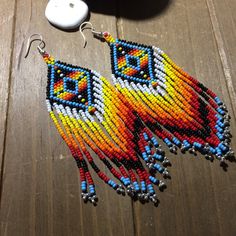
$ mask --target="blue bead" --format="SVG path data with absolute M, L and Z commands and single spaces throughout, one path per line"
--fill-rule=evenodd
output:
M 145 151 L 146 149 L 147 154 L 151 154 L 151 150 L 149 146 L 145 146 Z
M 164 170 L 164 168 L 163 168 L 158 164 L 154 164 L 154 168 L 160 172 L 161 174 Z
M 224 118 L 220 116 L 222 115 L 217 114 L 214 116 L 218 118 L 218 120 L 222 121 L 223 119 Z
M 215 149 L 217 153 L 217 154 L 221 155 L 222 153 L 221 149 L 218 147 L 216 148 Z
M 183 143 L 184 144 L 186 148 L 190 148 L 191 146 L 191 144 L 186 140 L 184 140 Z
M 158 184 L 159 181 L 154 177 L 153 176 L 149 176 L 149 180 L 155 184 Z
M 222 102 L 219 97 L 215 97 L 214 99 L 215 101 L 218 105 L 222 105 Z
M 172 140 L 174 144 L 176 144 L 178 147 L 181 143 L 175 136 Z
M 165 138 L 163 141 L 168 145 L 166 146 L 171 146 L 172 144 L 168 138 Z
M 158 144 L 158 142 L 156 138 L 154 137 L 151 138 L 151 139 L 154 145 L 157 146 Z
M 223 151 L 228 151 L 229 147 L 225 146 L 225 145 L 221 143 L 217 146 Z
M 153 156 L 156 160 L 161 161 L 163 161 L 164 157 L 163 156 L 158 154 L 154 154 Z
M 155 189 L 151 186 L 153 185 L 149 185 L 148 187 L 149 191 L 151 191 Z
M 194 142 L 193 145 L 195 148 L 200 149 L 202 148 L 202 145 L 200 143 Z
M 146 141 L 150 140 L 149 139 L 148 135 L 145 133 L 143 133 L 143 136 Z
M 224 115 L 226 113 L 220 108 L 215 109 L 218 110 L 216 111 L 222 115 Z
M 215 127 L 217 130 L 218 131 L 221 133 L 223 132 L 223 129 L 217 125 L 215 125 Z

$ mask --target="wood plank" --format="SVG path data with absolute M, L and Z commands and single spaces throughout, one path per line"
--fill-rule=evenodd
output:
M 1 53 L 0 69 L 1 73 L 0 74 L 0 93 L 1 97 L 0 104 L 0 110 L 1 114 L 0 119 L 0 183 L 0 187 L 2 184 L 2 178 L 1 180 L 3 168 L 2 164 L 4 163 L 4 146 L 6 130 L 6 121 L 8 110 L 9 88 L 10 80 L 10 76 L 9 78 L 12 56 L 12 35 L 14 28 L 14 19 L 15 5 L 15 1 L 11 1 L 9 4 L 9 1 L 3 0 L 0 4 L 0 33 L 1 37 L 0 40 L 0 55 Z
M 236 36 L 236 18 L 234 13 L 236 9 L 236 5 L 235 1 L 221 1 L 217 0 L 213 2 L 212 0 L 207 0 L 207 3 L 214 33 L 216 41 L 217 46 L 219 51 L 221 62 L 230 97 L 234 108 L 234 112 L 236 115 L 236 97 L 235 87 L 236 85 L 235 76 L 236 68 L 235 70 L 236 56 L 235 58 L 236 52 L 235 42 Z
M 135 223 L 136 235 L 233 235 L 236 231 L 236 227 L 233 223 L 236 219 L 235 213 L 236 206 L 234 199 L 236 193 L 234 180 L 236 176 L 235 169 L 235 163 L 230 164 L 229 170 L 225 173 L 220 167 L 218 162 L 210 163 L 201 157 L 195 158 L 189 155 L 183 155 L 179 154 L 176 158 L 168 154 L 171 158 L 172 163 L 171 172 L 172 179 L 168 184 L 167 190 L 159 195 L 161 202 L 159 208 L 154 208 L 151 204 L 147 205 L 143 205 L 139 203 L 135 203 Z M 194 1 L 178 0 L 180 1 L 171 1 L 169 6 L 164 14 L 158 14 L 151 19 L 145 21 L 141 20 L 120 19 L 118 23 L 118 32 L 121 38 L 146 44 L 155 45 L 166 51 L 175 62 L 180 65 L 188 72 L 197 78 L 214 91 L 225 101 L 233 118 L 231 124 L 231 130 L 233 135 L 236 131 L 235 118 L 229 93 L 227 88 L 225 76 L 222 66 L 222 62 L 215 38 L 215 33 L 212 28 L 212 23 L 206 3 L 200 0 Z M 236 145 L 234 137 L 232 146 L 235 150 Z M 124 8 L 120 7 L 121 14 Z
M 76 167 L 67 149 L 50 122 L 44 106 L 46 77 L 45 66 L 34 49 L 27 60 L 22 59 L 23 41 L 30 33 L 39 32 L 43 34 L 49 51 L 58 58 L 73 63 L 98 70 L 108 77 L 110 73 L 109 58 L 109 51 L 106 45 L 92 39 L 90 34 L 87 49 L 82 49 L 82 41 L 79 33 L 65 33 L 52 28 L 42 16 L 47 1 L 30 3 L 26 1 L 17 1 L 17 22 L 15 34 L 12 78 L 6 147 L 3 196 L 1 206 L 1 235 L 33 235 L 118 235 L 204 235 L 234 235 L 235 230 L 236 190 L 234 182 L 235 178 L 235 163 L 231 164 L 227 172 L 222 171 L 218 162 L 211 163 L 185 155 L 180 159 L 170 155 L 173 165 L 171 169 L 172 180 L 168 182 L 168 189 L 159 195 L 162 204 L 156 209 L 150 204 L 143 205 L 135 202 L 135 232 L 133 226 L 131 203 L 128 198 L 124 199 L 116 195 L 98 180 L 100 201 L 97 208 L 82 203 L 79 194 L 78 179 Z M 231 0 L 230 4 L 224 2 L 207 0 L 207 4 L 199 0 L 194 2 L 181 0 L 170 4 L 165 13 L 145 21 L 137 21 L 137 15 L 127 20 L 120 19 L 118 23 L 120 36 L 126 39 L 159 46 L 163 49 L 180 65 L 219 94 L 227 104 L 232 115 L 232 133 L 235 133 L 235 106 L 231 83 L 235 83 L 234 62 L 234 46 L 235 32 L 233 11 L 236 4 Z M 1 52 L 6 60 L 0 62 L 2 81 L 7 79 L 7 83 L 1 83 L 0 91 L 4 98 L 0 102 L 2 114 L 6 114 L 8 98 L 8 82 L 10 67 L 11 41 L 13 22 L 14 4 L 1 1 L 0 21 L 5 25 L 0 31 L 4 37 L 0 41 Z M 92 14 L 91 20 L 98 26 L 115 34 L 115 20 L 113 16 L 105 17 L 98 14 Z M 5 115 L 0 120 L 1 139 L 4 135 Z M 119 16 L 127 16 L 127 9 L 120 9 Z M 234 138 L 232 147 L 236 148 Z
M 47 1 L 32 1 L 22 0 L 17 2 L 16 25 L 12 74 L 11 96 L 9 112 L 6 148 L 6 154 L 1 215 L 2 220 L 1 235 L 20 235 L 24 236 L 45 235 L 133 235 L 133 224 L 131 203 L 130 199 L 119 196 L 102 182 L 96 178 L 97 190 L 100 200 L 97 207 L 81 202 L 77 168 L 66 147 L 49 118 L 45 105 L 46 67 L 36 49 L 36 44 L 33 44 L 29 57 L 24 60 L 23 42 L 31 33 L 41 33 L 45 40 L 49 52 L 60 60 L 79 65 L 103 72 L 103 75 L 108 76 L 110 68 L 109 63 L 109 51 L 106 45 L 92 39 L 91 32 L 85 32 L 88 38 L 88 47 L 84 49 L 81 35 L 77 32 L 66 33 L 58 30 L 49 25 L 43 15 Z M 115 18 L 111 16 L 105 18 L 98 14 L 91 14 L 91 21 L 114 33 L 116 32 Z
M 235 61 L 236 50 L 235 46 L 236 32 L 235 26 L 236 20 L 234 13 L 234 10 L 236 10 L 236 2 L 234 1 L 225 2 L 225 6 L 219 1 L 214 1 L 208 0 L 207 3 L 213 27 L 213 30 L 220 57 L 221 63 L 225 77 L 225 85 L 223 89 L 222 97 L 226 98 L 225 94 L 228 93 L 229 94 L 227 104 L 231 102 L 230 113 L 232 115 L 231 126 L 231 130 L 233 135 L 235 134 L 236 106 L 235 82 L 236 78 L 235 71 Z M 232 214 L 231 210 L 236 209 L 236 204 L 235 200 L 236 192 L 234 180 L 235 180 L 235 162 L 234 166 L 230 166 L 229 171 L 224 173 L 222 172 L 217 175 L 214 172 L 215 192 L 216 200 L 219 205 L 218 209 L 219 213 L 219 218 L 220 222 L 225 221 L 221 226 L 221 235 L 234 235 L 236 231 L 236 227 L 234 223 L 236 219 L 235 214 Z M 235 136 L 232 143 L 233 150 L 236 150 L 236 141 Z M 227 182 L 224 182 L 225 178 L 227 178 Z

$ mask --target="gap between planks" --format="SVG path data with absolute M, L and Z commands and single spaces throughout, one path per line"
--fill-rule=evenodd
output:
M 216 42 L 223 70 L 229 95 L 234 115 L 235 118 L 236 116 L 236 108 L 235 104 L 236 100 L 236 95 L 232 80 L 232 78 L 230 68 L 225 50 L 225 48 L 223 38 L 220 29 L 219 24 L 216 13 L 213 1 L 211 0 L 206 0 L 207 7 L 209 12 L 210 19 L 212 24 L 213 32 Z
M 1 161 L 0 166 L 0 210 L 1 208 L 1 203 L 3 187 L 3 183 L 4 167 L 5 160 L 6 140 L 7 136 L 8 118 L 10 102 L 11 87 L 12 77 L 12 67 L 14 51 L 15 28 L 16 26 L 16 15 L 17 5 L 16 0 L 14 0 L 13 13 L 10 17 L 9 16 L 6 22 L 5 20 L 5 23 L 9 21 L 12 17 L 12 29 L 10 47 L 10 54 L 9 63 L 8 76 L 9 74 L 8 81 L 7 92 L 5 110 L 5 117 L 3 118 L 4 122 L 4 126 L 2 148 L 3 148 L 2 153 Z

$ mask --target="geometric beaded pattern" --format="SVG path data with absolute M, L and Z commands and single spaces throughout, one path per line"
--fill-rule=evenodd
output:
M 143 201 L 152 200 L 156 205 L 157 201 L 153 184 L 162 187 L 164 183 L 155 177 L 155 171 L 165 176 L 169 176 L 166 167 L 168 160 L 160 147 L 157 139 L 153 134 L 163 140 L 172 152 L 176 152 L 178 146 L 184 152 L 188 150 L 194 153 L 198 151 L 210 158 L 214 155 L 222 161 L 233 153 L 229 147 L 230 138 L 228 113 L 226 108 L 215 94 L 179 68 L 160 50 L 146 46 L 114 39 L 109 34 L 103 35 L 111 46 L 113 72 L 115 79 L 116 89 L 104 78 L 95 72 L 76 66 L 68 65 L 55 60 L 46 53 L 42 54 L 48 66 L 47 109 L 60 134 L 67 144 L 78 166 L 80 172 L 82 196 L 85 201 L 89 200 L 94 203 L 96 198 L 95 187 L 87 166 L 87 161 L 100 178 L 119 193 L 124 193 L 123 184 L 130 196 L 136 196 Z M 122 185 L 119 185 L 98 168 L 96 164 L 96 159 L 100 159 L 112 174 Z M 152 173 L 145 170 L 142 162 L 143 160 Z M 97 158 L 93 158 L 92 153 L 97 154 Z
M 85 201 L 96 202 L 96 193 L 94 183 L 87 166 L 87 161 L 102 180 L 119 193 L 124 193 L 124 186 L 130 192 L 130 196 L 136 195 L 141 199 L 147 199 L 157 203 L 154 187 L 154 184 L 161 188 L 164 186 L 164 182 L 154 177 L 155 173 L 150 174 L 144 167 L 138 155 L 142 153 L 146 162 L 148 157 L 145 150 L 150 154 L 158 147 L 158 142 L 152 134 L 142 123 L 134 113 L 129 111 L 128 101 L 125 101 L 119 92 L 113 88 L 107 80 L 95 72 L 75 66 L 65 64 L 54 60 L 54 58 L 45 53 L 43 57 L 48 66 L 47 109 L 53 121 L 61 136 L 68 146 L 78 166 L 80 175 L 82 196 Z M 167 160 L 160 152 L 156 157 L 155 170 L 164 176 L 168 175 L 168 171 L 164 166 Z M 98 159 L 102 161 L 116 179 L 113 180 L 100 170 L 96 163 Z M 93 159 L 90 151 L 96 154 L 98 158 Z M 147 146 L 150 138 L 154 147 Z M 116 183 L 117 178 L 122 185 Z M 73 109 L 76 108 L 85 108 L 85 111 L 81 109 Z M 136 147 L 139 152 L 135 151 Z
M 91 84 L 91 71 L 86 69 L 75 66 L 65 64 L 58 61 L 56 61 L 52 64 L 48 64 L 49 68 L 48 75 L 49 80 L 48 87 L 48 98 L 52 101 L 59 102 L 62 104 L 75 108 L 90 109 L 93 104 L 93 100 Z
M 154 46 L 152 47 L 131 42 L 127 42 L 119 39 L 114 39 L 108 32 L 104 32 L 103 37 L 109 44 L 111 51 L 111 61 L 115 84 L 120 92 L 125 96 L 127 100 L 132 100 L 130 104 L 147 126 L 148 126 L 154 131 L 158 131 L 157 135 L 172 149 L 175 144 L 183 150 L 200 150 L 207 156 L 214 155 L 221 160 L 233 154 L 229 146 L 231 135 L 229 129 L 229 115 L 226 107 L 216 94 L 188 74 L 179 67 L 160 49 Z M 141 63 L 141 56 L 146 56 L 146 62 L 142 68 Z M 135 83 L 129 83 L 131 79 Z M 145 82 L 147 86 L 143 86 Z
M 113 68 L 113 72 L 116 77 L 121 77 L 122 79 L 126 79 L 131 82 L 132 81 L 144 84 L 148 84 L 154 80 L 153 71 L 153 64 L 152 66 L 153 58 L 152 60 L 153 54 L 153 50 L 151 47 L 133 43 L 125 42 L 127 41 L 117 39 L 115 42 L 110 44 L 111 48 L 111 57 L 113 62 L 112 64 Z

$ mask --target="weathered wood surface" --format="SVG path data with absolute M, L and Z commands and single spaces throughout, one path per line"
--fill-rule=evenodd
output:
M 0 54 L 1 58 L 0 63 L 0 82 L 1 80 L 0 87 L 0 97 L 1 95 L 0 104 L 0 110 L 1 114 L 0 119 L 0 175 L 1 173 L 0 181 L 1 181 L 4 158 L 5 141 L 7 121 L 9 93 L 10 83 L 11 78 L 10 77 L 11 66 L 12 56 L 12 45 L 14 34 L 14 24 L 15 6 L 15 2 L 13 1 L 9 3 L 9 1 L 4 0 L 1 1 L 0 14 L 0 35 L 5 37 L 0 37 Z
M 233 179 L 236 177 L 235 170 L 235 162 L 230 166 L 226 173 L 219 167 L 219 163 L 210 163 L 203 159 L 190 157 L 189 158 L 184 155 L 177 155 L 181 158 L 172 158 L 172 180 L 165 194 L 161 194 L 161 198 L 162 202 L 157 210 L 150 206 L 144 206 L 140 204 L 135 204 L 135 222 L 136 230 L 138 235 L 159 235 L 234 235 L 236 231 L 236 226 L 234 223 L 236 216 L 233 211 L 236 207 L 236 203 L 235 199 L 236 193 L 235 183 Z M 231 125 L 232 133 L 236 134 L 235 123 L 235 115 L 233 111 L 235 108 L 235 100 L 233 100 L 233 93 L 229 94 L 229 82 L 225 72 L 225 59 L 221 52 L 226 50 L 222 44 L 218 34 L 223 35 L 227 40 L 227 35 L 222 32 L 218 32 L 219 28 L 215 26 L 214 18 L 216 13 L 210 0 L 208 5 L 203 1 L 188 1 L 181 0 L 172 2 L 168 9 L 164 14 L 147 21 L 119 20 L 118 29 L 121 37 L 125 37 L 132 41 L 137 41 L 157 45 L 165 51 L 180 65 L 187 71 L 219 94 L 224 100 L 228 106 L 233 118 Z M 227 11 L 221 12 L 221 16 L 227 17 Z M 229 54 L 225 53 L 226 59 L 230 62 Z M 235 79 L 235 75 L 231 74 L 231 79 Z M 213 1 L 216 6 L 219 1 Z M 225 26 L 227 32 L 231 30 Z M 232 146 L 235 148 L 235 141 Z M 229 37 L 234 37 L 231 33 Z M 236 47 L 232 43 L 231 47 Z
M 109 79 L 110 63 L 109 49 L 106 44 L 92 38 L 90 32 L 85 32 L 88 39 L 87 49 L 83 49 L 83 42 L 79 32 L 66 33 L 52 27 L 44 17 L 44 10 L 47 0 L 39 1 L 20 0 L 10 1 L 0 0 L 0 56 L 0 91 L 1 95 L 0 106 L 1 111 L 0 122 L 0 160 L 2 164 L 1 209 L 0 235 L 31 235 L 129 235 L 232 235 L 236 235 L 236 181 L 236 163 L 231 163 L 227 171 L 222 170 L 218 162 L 210 163 L 203 158 L 178 154 L 178 156 L 170 155 L 172 166 L 171 170 L 172 180 L 168 180 L 168 189 L 163 193 L 159 193 L 160 204 L 157 208 L 150 204 L 133 203 L 129 198 L 118 196 L 100 181 L 98 185 L 99 203 L 97 207 L 82 203 L 80 196 L 77 168 L 66 147 L 50 121 L 45 108 L 46 67 L 37 51 L 32 48 L 28 58 L 24 59 L 24 42 L 31 33 L 41 33 L 46 41 L 48 52 L 61 60 L 97 70 Z M 208 0 L 204 1 L 168 0 L 126 1 L 90 0 L 92 12 L 90 20 L 97 29 L 106 30 L 125 39 L 158 46 L 168 53 L 178 64 L 213 90 L 225 101 L 232 117 L 231 124 L 232 135 L 236 133 L 235 118 L 236 110 L 235 89 L 232 85 L 236 85 L 235 66 L 236 51 L 235 42 L 236 37 L 235 18 L 236 1 Z M 236 150 L 235 138 L 231 145 Z

